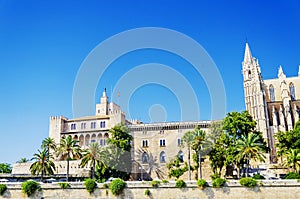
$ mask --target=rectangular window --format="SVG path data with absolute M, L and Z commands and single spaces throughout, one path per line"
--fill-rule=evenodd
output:
M 165 139 L 161 139 L 160 142 L 160 146 L 162 147 L 166 146 L 166 144 Z
M 91 122 L 91 129 L 95 129 L 96 127 L 96 122 Z
M 149 145 L 148 144 L 148 140 L 142 140 L 142 147 L 148 147 Z
M 179 137 L 177 140 L 177 144 L 178 146 L 182 146 L 182 141 Z
M 106 124 L 105 125 L 105 121 L 101 121 L 100 124 L 100 128 L 105 128 Z
M 74 124 L 71 124 L 71 130 L 76 130 L 76 124 L 72 123 Z
M 86 123 L 81 123 L 81 129 L 85 129 L 86 127 Z

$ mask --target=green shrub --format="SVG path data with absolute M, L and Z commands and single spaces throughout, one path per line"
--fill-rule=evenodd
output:
M 197 182 L 198 187 L 202 187 L 203 188 L 207 186 L 207 183 L 205 179 L 199 179 Z
M 179 188 L 185 188 L 186 186 L 186 184 L 184 180 L 180 180 L 176 181 L 176 187 Z
M 252 178 L 247 177 L 245 178 L 241 178 L 239 181 L 242 186 L 251 187 L 255 187 L 257 185 L 257 181 L 256 180 Z
M 7 186 L 4 184 L 0 184 L 0 195 L 2 196 L 7 189 Z
M 285 175 L 284 179 L 300 179 L 300 175 L 294 172 L 289 172 L 289 173 Z
M 226 181 L 225 179 L 221 178 L 218 178 L 214 179 L 212 183 L 213 187 L 218 188 L 223 187 L 225 185 Z
M 162 180 L 162 182 L 166 184 L 167 183 L 169 183 L 169 181 L 167 180 Z
M 57 184 L 61 187 L 59 188 L 66 189 L 67 189 L 71 187 L 69 183 L 65 182 L 60 182 Z
M 104 189 L 109 188 L 109 184 L 105 183 L 103 184 L 103 188 L 106 188 Z
M 148 189 L 145 190 L 145 195 L 148 196 L 150 195 L 150 190 Z
M 151 182 L 151 186 L 155 188 L 156 188 L 160 185 L 160 181 L 156 180 L 155 180 Z
M 259 174 L 256 174 L 251 178 L 259 180 L 260 179 L 265 179 L 265 177 Z
M 21 187 L 23 194 L 24 192 L 27 196 L 31 196 L 36 190 L 41 190 L 41 188 L 39 184 L 40 183 L 36 183 L 38 182 L 31 180 L 29 180 L 22 183 L 22 189 Z
M 213 174 L 210 176 L 212 180 L 214 180 L 218 178 L 219 178 L 221 177 L 217 174 Z
M 86 188 L 86 190 L 90 193 L 91 193 L 96 189 L 97 185 L 95 180 L 91 179 L 86 179 L 84 182 L 84 184 Z
M 113 195 L 117 195 L 121 194 L 123 190 L 126 186 L 126 181 L 125 183 L 122 179 L 118 178 L 114 180 L 113 180 L 110 185 L 110 189 Z

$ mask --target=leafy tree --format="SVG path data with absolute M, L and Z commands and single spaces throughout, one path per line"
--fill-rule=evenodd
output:
M 70 136 L 66 136 L 68 137 L 63 137 L 60 142 L 60 145 L 57 150 L 57 154 L 59 155 L 61 159 L 63 159 L 67 161 L 67 169 L 66 178 L 68 182 L 69 176 L 69 161 L 73 159 L 79 159 L 81 156 L 81 150 L 77 140 L 75 140 Z
M 284 132 L 279 132 L 275 134 L 275 139 L 276 137 L 277 141 L 275 145 L 277 149 L 277 155 L 280 156 L 284 156 L 285 153 L 291 149 L 300 149 L 300 119 L 296 124 L 293 130 Z
M 105 164 L 104 162 L 101 162 L 101 157 L 105 156 L 103 151 L 97 142 L 94 142 L 90 144 L 89 148 L 85 150 L 82 152 L 82 156 L 83 156 L 81 160 L 80 166 L 83 167 L 90 163 L 91 171 L 91 178 L 93 179 L 95 175 L 95 171 L 96 165 Z
M 172 159 L 168 164 L 167 162 L 167 167 L 169 171 L 168 174 L 168 176 L 169 178 L 174 177 L 176 178 L 176 180 L 185 173 L 188 169 L 188 164 L 187 166 L 186 161 L 184 165 L 181 164 L 181 161 L 177 155 L 176 158 Z
M 108 145 L 109 143 L 108 149 L 110 158 L 109 163 L 109 169 L 112 176 L 116 178 L 120 178 L 124 180 L 128 180 L 130 176 L 132 166 L 131 157 L 131 147 L 132 137 L 129 133 L 129 129 L 123 124 L 119 124 L 110 129 L 111 136 L 108 140 Z
M 258 134 L 254 133 L 250 133 L 246 136 L 243 136 L 239 139 L 237 141 L 236 149 L 238 153 L 236 157 L 240 160 L 246 160 L 247 167 L 246 170 L 246 176 L 248 176 L 248 170 L 250 163 L 251 159 L 258 160 L 262 162 L 264 162 L 265 157 L 263 153 L 267 152 L 266 151 L 265 149 L 266 147 L 262 141 L 261 143 L 261 138 Z
M 186 146 L 188 150 L 188 180 L 191 180 L 191 161 L 190 163 L 191 155 L 191 148 L 193 144 L 195 137 L 195 135 L 193 131 L 187 131 L 182 138 L 182 139 L 184 146 Z
M 41 181 L 43 181 L 44 174 L 45 175 L 53 175 L 54 173 L 55 165 L 50 159 L 47 149 L 44 149 L 40 150 L 42 151 L 38 150 L 38 153 L 35 153 L 33 158 L 31 159 L 36 161 L 32 163 L 30 167 L 31 174 L 33 175 L 37 175 L 41 174 Z
M 18 161 L 15 163 L 25 163 L 30 161 L 26 158 L 24 157 L 22 158 Z
M 12 172 L 12 168 L 10 164 L 4 163 L 0 163 L 0 173 L 11 173 Z
M 45 138 L 42 142 L 42 148 L 46 148 L 49 154 L 50 154 L 50 152 L 51 150 L 56 151 L 57 147 L 55 142 L 53 138 L 47 137 L 49 138 Z
M 284 163 L 287 166 L 292 167 L 293 170 L 296 174 L 296 172 L 300 173 L 300 149 L 290 149 L 286 154 L 285 152 L 286 159 Z

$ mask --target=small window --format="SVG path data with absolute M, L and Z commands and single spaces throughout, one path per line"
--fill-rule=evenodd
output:
M 142 155 L 142 163 L 148 163 L 149 161 L 149 156 L 145 151 Z
M 178 157 L 181 163 L 182 162 L 184 161 L 184 155 L 182 151 L 180 150 L 178 153 Z
M 81 129 L 85 129 L 86 127 L 86 123 L 81 123 Z
M 103 139 L 100 139 L 99 143 L 101 147 L 103 144 Z
M 160 146 L 162 147 L 166 146 L 165 139 L 161 139 L 160 142 Z
M 178 146 L 182 146 L 182 141 L 179 137 L 177 140 L 177 144 Z
M 160 161 L 161 163 L 165 163 L 166 161 L 166 155 L 164 151 L 163 150 L 160 154 Z
M 91 144 L 92 143 L 96 142 L 96 140 L 91 140 Z
M 74 124 L 71 124 L 71 130 L 76 130 L 76 124 L 72 123 Z
M 100 124 L 100 128 L 105 128 L 105 121 L 101 121 Z
M 96 127 L 96 122 L 91 122 L 91 129 L 95 129 Z
M 142 147 L 148 147 L 149 145 L 148 144 L 148 140 L 142 140 Z

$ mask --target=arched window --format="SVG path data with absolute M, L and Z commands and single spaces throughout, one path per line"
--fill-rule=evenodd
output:
M 182 151 L 180 150 L 178 153 L 178 157 L 181 163 L 182 162 L 184 161 L 184 155 Z
M 250 80 L 251 76 L 251 71 L 249 69 L 248 73 L 248 77 Z
M 273 85 L 270 85 L 269 87 L 269 91 L 271 103 L 272 102 L 276 101 L 275 100 L 275 93 Z
M 142 163 L 148 163 L 149 161 L 149 156 L 145 151 L 142 155 Z
M 161 163 L 165 163 L 166 161 L 166 155 L 164 151 L 163 150 L 160 154 L 160 161 Z
M 275 108 L 275 113 L 278 126 L 279 124 L 280 126 L 280 121 L 279 110 L 278 112 L 277 108 Z
M 291 99 L 292 100 L 294 101 L 296 99 L 295 94 L 295 89 L 293 84 L 292 82 L 289 86 Z

